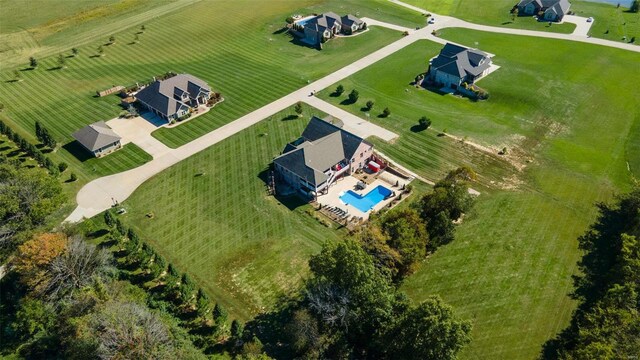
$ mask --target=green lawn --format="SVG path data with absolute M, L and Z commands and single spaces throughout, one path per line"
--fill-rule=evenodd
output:
M 547 23 L 537 22 L 531 17 L 518 17 L 513 23 L 509 12 L 518 0 L 492 0 L 482 1 L 480 5 L 477 0 L 404 0 L 404 2 L 423 8 L 438 14 L 452 16 L 475 23 L 497 26 L 502 26 L 534 30 L 570 33 L 576 26 L 572 24 L 553 25 L 547 28 Z M 617 41 L 628 41 L 634 36 L 639 39 L 635 40 L 640 43 L 640 15 L 627 12 L 625 7 L 618 8 L 614 5 L 577 0 L 572 0 L 570 10 L 583 17 L 594 17 L 595 21 L 592 26 L 590 34 L 594 37 Z M 627 40 L 622 40 L 625 35 Z
M 637 37 L 636 44 L 640 44 L 640 13 L 629 13 L 626 8 L 618 8 L 612 5 L 582 1 L 572 3 L 572 9 L 578 16 L 589 17 L 594 17 L 595 20 L 589 33 L 594 37 L 617 41 L 629 41 L 633 37 Z
M 0 101 L 6 106 L 1 116 L 12 128 L 33 141 L 34 123 L 40 120 L 63 146 L 72 141 L 71 134 L 86 124 L 115 117 L 121 111 L 118 97 L 114 95 L 101 98 L 94 98 L 95 91 L 117 84 L 127 85 L 150 80 L 153 76 L 169 71 L 191 73 L 209 82 L 214 89 L 222 93 L 226 100 L 209 113 L 180 127 L 158 131 L 156 136 L 169 145 L 175 147 L 185 143 L 297 89 L 399 38 L 402 34 L 387 29 L 373 28 L 365 35 L 349 39 L 337 39 L 328 43 L 323 51 L 292 44 L 290 36 L 281 32 L 286 17 L 294 13 L 307 13 L 331 10 L 356 13 L 413 27 L 422 20 L 420 15 L 381 0 L 366 2 L 329 0 L 325 1 L 308 0 L 297 2 L 283 0 L 257 3 L 253 1 L 189 2 L 147 1 L 138 3 L 129 0 L 101 3 L 89 1 L 75 4 L 66 12 L 56 10 L 50 13 L 35 8 L 33 19 L 20 15 L 2 27 L 2 36 L 16 34 L 15 29 L 26 28 L 30 33 L 43 35 L 36 39 L 46 55 L 54 48 L 53 56 L 39 58 L 39 67 L 34 70 L 26 69 L 29 54 L 21 54 L 17 63 L 5 59 L 0 74 Z M 111 164 L 106 156 L 87 167 L 64 147 L 51 155 L 54 162 L 65 161 L 79 177 L 78 186 L 104 172 L 93 171 L 94 165 L 103 161 L 105 168 Z M 125 150 L 118 155 L 122 163 L 136 166 L 141 164 L 139 152 Z M 66 56 L 75 45 L 80 51 L 79 57 L 66 57 L 66 69 L 58 70 L 57 56 L 63 49 Z M 116 38 L 116 44 L 104 46 L 105 56 L 96 57 L 98 45 L 105 44 L 112 33 Z M 30 7 L 44 7 L 40 1 L 21 5 L 21 13 L 27 12 Z M 147 28 L 136 43 L 131 42 L 142 23 Z M 20 44 L 6 42 L 7 51 L 19 51 Z M 14 69 L 18 69 L 22 81 L 15 82 Z M 9 2 L 1 4 L 8 10 L 18 6 Z M 55 7 L 52 2 L 47 2 L 47 8 Z M 2 12 L 2 20 L 8 16 L 8 12 Z
M 554 24 L 549 27 L 547 22 L 539 22 L 528 16 L 520 16 L 513 19 L 510 10 L 519 0 L 487 0 L 479 2 L 476 0 L 403 0 L 403 2 L 410 4 L 440 15 L 447 15 L 456 17 L 470 22 L 494 26 L 563 33 L 570 33 L 574 31 L 575 25 L 570 23 L 564 24 Z
M 364 118 L 361 104 L 370 99 L 376 103 L 371 120 L 400 134 L 400 139 L 393 145 L 375 142 L 382 151 L 426 177 L 433 178 L 441 169 L 469 163 L 478 171 L 485 188 L 474 211 L 465 219 L 453 244 L 440 248 L 402 287 L 416 301 L 438 293 L 463 316 L 474 321 L 473 342 L 462 352 L 462 358 L 530 359 L 536 356 L 542 343 L 567 325 L 575 304 L 567 297 L 579 255 L 576 240 L 596 216 L 594 204 L 628 188 L 633 175 L 627 170 L 627 164 L 639 177 L 640 113 L 634 94 L 640 73 L 628 71 L 640 62 L 640 55 L 630 52 L 562 41 L 527 39 L 524 47 L 522 38 L 456 29 L 443 30 L 442 37 L 496 54 L 495 61 L 501 68 L 479 83 L 491 93 L 489 101 L 477 102 L 416 89 L 408 84 L 418 72 L 426 70 L 426 60 L 436 54 L 441 45 L 421 41 L 340 82 L 348 92 L 355 87 L 361 95 L 357 105 L 340 105 L 346 97 L 336 98 L 330 96 L 333 87 L 318 96 Z M 444 138 L 435 136 L 437 131 L 412 133 L 411 128 L 423 114 L 433 119 L 433 127 L 496 150 L 508 146 L 511 159 L 527 166 L 520 173 L 502 162 L 480 162 L 443 148 Z M 387 120 L 376 116 L 387 105 L 393 114 Z M 513 190 L 501 189 L 516 184 Z
M 312 113 L 309 109 L 305 109 L 304 117 L 291 120 L 286 117 L 294 112 L 290 109 L 266 120 L 168 169 L 144 184 L 124 204 L 128 211 L 124 220 L 136 228 L 144 240 L 149 241 L 155 249 L 181 270 L 187 272 L 235 317 L 246 320 L 263 310 L 273 308 L 280 296 L 294 293 L 307 273 L 307 261 L 310 255 L 320 250 L 320 246 L 326 239 L 336 239 L 343 233 L 325 227 L 304 211 L 312 208 L 308 205 L 301 205 L 297 199 L 281 199 L 284 204 L 268 194 L 264 179 L 267 175 L 266 170 L 272 159 L 279 154 L 287 143 L 299 137 Z M 152 220 L 144 215 L 151 212 L 155 215 Z

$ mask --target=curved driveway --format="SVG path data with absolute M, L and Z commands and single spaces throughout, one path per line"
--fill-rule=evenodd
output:
M 172 149 L 162 153 L 151 161 L 139 167 L 120 173 L 96 179 L 85 185 L 77 195 L 77 207 L 65 221 L 76 222 L 96 215 L 113 206 L 115 201 L 121 202 L 128 198 L 136 188 L 153 176 L 173 165 L 253 125 L 270 116 L 291 106 L 300 101 L 315 102 L 307 100 L 311 91 L 320 91 L 421 39 L 443 43 L 447 41 L 430 34 L 434 30 L 450 27 L 457 27 L 490 32 L 576 41 L 640 52 L 640 46 L 609 41 L 601 39 L 587 38 L 571 34 L 561 34 L 505 28 L 473 24 L 451 17 L 433 14 L 437 23 L 418 30 L 412 30 L 370 19 L 363 18 L 372 25 L 386 27 L 396 30 L 409 31 L 408 35 L 362 58 L 347 66 L 287 95 L 176 149 Z M 428 11 L 394 0 L 388 0 L 397 4 L 424 13 Z

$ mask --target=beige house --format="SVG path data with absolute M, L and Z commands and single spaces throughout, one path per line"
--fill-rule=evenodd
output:
M 286 146 L 282 154 L 274 160 L 275 169 L 280 179 L 301 193 L 315 197 L 328 192 L 329 187 L 335 183 L 339 178 L 350 175 L 354 171 L 366 167 L 373 154 L 373 145 L 353 134 L 344 130 L 339 126 L 330 123 L 314 116 L 303 132 L 300 138 Z

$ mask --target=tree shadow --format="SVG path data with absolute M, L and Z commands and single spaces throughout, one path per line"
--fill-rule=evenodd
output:
M 18 70 L 22 72 L 28 71 L 32 71 L 35 70 L 35 67 L 29 67 L 25 68 Z
M 282 118 L 281 121 L 289 121 L 299 119 L 299 117 L 300 116 L 296 115 L 291 114 L 293 115 L 288 115 Z
M 21 81 L 18 79 L 12 79 L 10 80 L 6 80 L 5 83 L 16 83 Z
M 389 115 L 384 115 L 386 114 L 382 113 L 378 115 L 377 114 L 377 118 L 384 119 L 384 118 L 388 118 Z
M 75 158 L 81 162 L 84 162 L 93 158 L 94 158 L 79 142 L 74 140 L 62 146 L 62 148 L 72 154 Z
M 344 100 L 339 103 L 342 105 L 350 105 L 355 104 L 356 101 L 353 101 L 347 98 L 347 99 Z
M 57 67 L 52 67 L 45 70 L 47 71 L 55 71 L 63 69 L 63 67 L 61 66 L 55 66 Z
M 416 133 L 418 133 L 426 130 L 428 129 L 424 127 L 418 124 L 416 125 L 411 126 L 410 131 Z
M 93 58 L 98 58 L 102 56 L 98 54 L 97 54 L 95 54 L 88 57 Z
M 333 97 L 339 97 L 343 94 L 336 91 L 335 91 L 333 92 L 328 96 Z
M 504 21 L 506 22 L 502 22 L 501 25 L 506 25 L 511 24 L 514 22 L 512 21 Z
M 277 35 L 282 34 L 288 31 L 289 29 L 289 28 L 285 26 L 280 29 L 277 30 L 271 33 L 274 35 Z
M 12 148 L 9 146 L 3 146 L 1 147 L 0 148 L 0 152 L 3 152 Z
M 364 106 L 360 108 L 360 111 L 365 112 L 367 112 L 371 110 L 371 108 L 366 107 L 368 106 Z
M 87 234 L 87 237 L 94 239 L 97 238 L 107 235 L 109 232 L 109 230 L 105 229 L 101 229 L 97 230 Z

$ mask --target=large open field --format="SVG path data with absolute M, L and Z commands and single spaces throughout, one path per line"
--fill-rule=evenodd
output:
M 488 0 L 480 2 L 476 0 L 403 0 L 405 2 L 442 15 L 448 15 L 472 22 L 482 24 L 544 31 L 565 32 L 572 32 L 576 25 L 571 24 L 553 25 L 549 28 L 545 22 L 537 22 L 533 19 L 528 17 L 520 17 L 512 21 L 509 11 L 519 1 L 515 0 Z M 571 10 L 581 17 L 594 17 L 595 21 L 590 32 L 592 36 L 617 41 L 623 41 L 623 36 L 626 36 L 626 42 L 633 37 L 640 37 L 640 14 L 628 13 L 624 7 L 617 8 L 615 5 L 598 3 L 588 1 L 572 0 Z
M 24 27 L 33 33 L 46 33 L 42 40 L 48 50 L 34 54 L 47 54 L 54 48 L 53 56 L 39 57 L 39 68 L 28 71 L 28 54 L 21 55 L 19 62 L 4 61 L 0 77 L 0 101 L 6 106 L 1 117 L 23 135 L 32 137 L 35 120 L 43 123 L 62 144 L 68 144 L 74 131 L 87 124 L 116 117 L 120 111 L 118 97 L 93 98 L 95 91 L 117 84 L 127 85 L 150 80 L 153 76 L 169 71 L 191 73 L 209 82 L 214 89 L 222 93 L 226 101 L 205 116 L 174 129 L 157 131 L 156 136 L 174 148 L 204 134 L 339 68 L 399 38 L 402 34 L 387 29 L 373 28 L 366 35 L 331 42 L 321 51 L 293 44 L 290 35 L 281 32 L 286 17 L 295 13 L 319 12 L 330 9 L 355 13 L 410 26 L 417 24 L 422 20 L 420 15 L 382 1 L 319 1 L 309 0 L 300 2 L 282 1 L 256 2 L 252 1 L 148 2 L 131 4 L 126 1 L 98 6 L 94 1 L 71 9 L 77 16 L 56 23 L 60 13 L 48 14 L 38 10 L 35 19 L 17 18 L 2 29 L 13 35 L 12 29 Z M 55 161 L 66 161 L 79 177 L 78 186 L 99 175 L 65 148 L 51 154 Z M 119 154 L 125 164 L 141 165 L 139 152 L 126 149 Z M 66 58 L 66 69 L 58 70 L 57 54 L 69 55 L 72 47 L 79 48 L 79 56 Z M 132 42 L 142 23 L 147 31 L 138 35 L 139 43 Z M 104 45 L 112 34 L 117 38 L 114 45 Z M 104 47 L 104 57 L 96 56 L 99 45 Z M 54 32 L 47 28 L 52 21 L 57 24 Z M 22 81 L 14 81 L 16 68 Z
M 436 54 L 441 46 L 428 42 L 420 42 L 341 82 L 347 90 L 358 89 L 361 101 L 354 105 L 339 105 L 345 99 L 330 96 L 332 88 L 320 94 L 322 98 L 363 117 L 362 104 L 371 98 L 376 104 L 370 119 L 401 134 L 397 144 L 375 143 L 386 153 L 425 176 L 433 176 L 433 169 L 447 161 L 449 168 L 467 162 L 441 149 L 443 138 L 435 136 L 438 131 L 412 132 L 411 128 L 423 114 L 431 117 L 435 128 L 497 150 L 506 145 L 511 153 L 508 157 L 526 167 L 514 177 L 490 186 L 479 198 L 476 209 L 460 227 L 456 241 L 440 249 L 403 286 L 415 301 L 431 294 L 441 294 L 462 316 L 474 320 L 473 342 L 463 353 L 463 358 L 533 358 L 544 341 L 566 326 L 574 305 L 567 296 L 579 254 L 576 239 L 594 218 L 594 202 L 610 199 L 613 193 L 625 190 L 633 180 L 626 163 L 638 177 L 640 108 L 632 92 L 640 77 L 638 72 L 630 74 L 628 70 L 640 63 L 640 54 L 561 41 L 526 39 L 449 28 L 441 36 L 466 45 L 478 44 L 481 49 L 496 54 L 495 62 L 502 67 L 479 83 L 491 93 L 489 101 L 477 102 L 416 89 L 408 84 L 418 72 L 426 70 L 426 60 Z M 472 160 L 482 179 L 497 180 L 499 174 Z M 389 119 L 380 119 L 375 116 L 387 105 L 393 113 Z

